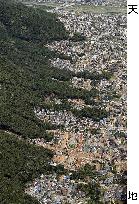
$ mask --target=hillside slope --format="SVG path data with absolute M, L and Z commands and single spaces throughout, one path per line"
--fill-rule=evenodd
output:
M 46 48 L 45 49 L 38 43 L 42 43 L 44 40 L 51 39 L 64 38 L 66 32 L 63 25 L 60 22 L 59 23 L 54 15 L 45 14 L 39 11 L 31 9 L 19 4 L 15 4 L 7 2 L 1 0 L 0 3 L 0 62 L 1 76 L 0 74 L 1 91 L 1 128 L 9 130 L 20 135 L 36 137 L 41 135 L 45 137 L 45 132 L 46 126 L 36 119 L 34 115 L 34 106 L 40 104 L 40 102 L 43 98 L 44 94 L 43 83 L 47 83 L 47 79 L 57 74 L 61 77 L 64 76 L 67 78 L 64 73 L 57 72 L 56 68 L 51 68 L 48 59 L 53 57 L 56 54 L 51 52 Z M 37 28 L 40 33 L 35 32 Z M 36 39 L 39 40 L 36 45 Z M 46 27 L 42 24 L 45 23 Z M 26 26 L 26 32 L 24 29 Z M 46 35 L 42 35 L 43 32 Z M 37 20 L 39 15 L 39 20 Z M 51 27 L 52 23 L 54 25 Z M 50 128 L 47 126 L 48 130 Z M 53 36 L 50 34 L 53 33 Z
M 29 8 L 21 4 L 13 3 L 10 1 L 0 0 L 0 113 L 0 137 L 1 157 L 0 186 L 3 190 L 0 196 L 0 203 L 5 204 L 17 204 L 38 203 L 24 193 L 25 182 L 33 180 L 36 177 L 45 172 L 45 174 L 52 172 L 51 166 L 47 163 L 53 156 L 52 152 L 42 148 L 38 148 L 27 143 L 24 139 L 43 138 L 50 141 L 51 137 L 45 130 L 56 129 L 58 125 L 53 125 L 48 123 L 44 123 L 36 117 L 34 110 L 36 108 L 47 108 L 47 104 L 44 102 L 45 96 L 53 95 L 65 102 L 61 106 L 56 104 L 52 104 L 54 109 L 69 109 L 72 113 L 78 117 L 89 117 L 97 121 L 104 117 L 107 117 L 107 113 L 100 109 L 93 109 L 87 108 L 82 111 L 71 108 L 67 102 L 70 99 L 83 99 L 87 105 L 93 102 L 92 98 L 99 94 L 97 90 L 93 89 L 89 90 L 78 88 L 72 86 L 71 80 L 74 76 L 94 79 L 94 74 L 93 76 L 88 73 L 78 73 L 76 74 L 68 70 L 61 70 L 56 68 L 51 65 L 49 60 L 57 57 L 66 59 L 69 57 L 57 52 L 51 51 L 45 46 L 47 42 L 58 40 L 64 40 L 69 38 L 68 33 L 65 29 L 63 24 L 58 20 L 54 14 L 50 14 L 37 9 Z M 95 76 L 95 78 L 100 78 L 100 76 Z M 59 167 L 58 167 L 53 171 L 57 171 Z
M 68 36 L 62 23 L 59 22 L 54 15 L 43 13 L 38 10 L 29 9 L 21 4 L 13 3 L 9 1 L 0 0 L 0 113 L 0 150 L 1 148 L 0 157 L 0 187 L 2 190 L 0 196 L 0 203 L 5 204 L 26 204 L 37 203 L 39 202 L 24 194 L 24 187 L 25 183 L 44 172 L 46 173 L 48 170 L 52 172 L 52 170 L 48 163 L 52 156 L 52 152 L 43 148 L 38 148 L 32 145 L 30 145 L 22 139 L 19 140 L 19 135 L 23 138 L 29 138 L 44 137 L 47 141 L 50 135 L 46 134 L 46 129 L 54 128 L 49 124 L 45 124 L 35 117 L 34 107 L 40 105 L 43 101 L 45 93 L 45 87 L 43 87 L 43 82 L 47 85 L 49 89 L 54 89 L 51 87 L 52 81 L 52 76 L 63 77 L 64 80 L 68 80 L 67 73 L 61 72 L 57 72 L 57 69 L 51 67 L 48 60 L 57 54 L 50 51 L 46 48 L 44 49 L 42 45 L 44 42 L 52 40 L 64 39 Z

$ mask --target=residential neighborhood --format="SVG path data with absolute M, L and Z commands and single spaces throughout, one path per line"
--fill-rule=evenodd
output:
M 126 145 L 127 141 L 126 132 L 126 16 L 123 14 L 118 14 L 114 15 L 108 14 L 76 13 L 66 11 L 64 9 L 54 9 L 50 12 L 56 12 L 59 16 L 60 21 L 64 23 L 66 28 L 70 33 L 71 38 L 75 32 L 80 33 L 87 38 L 85 41 L 77 42 L 72 42 L 68 40 L 46 44 L 45 46 L 52 50 L 60 51 L 62 53 L 72 58 L 72 62 L 69 60 L 65 60 L 58 58 L 51 60 L 52 65 L 61 69 L 66 69 L 76 73 L 81 72 L 88 71 L 90 74 L 94 72 L 100 74 L 104 71 L 108 71 L 113 74 L 110 79 L 101 79 L 96 85 L 93 80 L 76 77 L 74 77 L 71 81 L 72 86 L 83 89 L 90 90 L 95 87 L 99 92 L 99 101 L 103 102 L 103 105 L 109 113 L 109 117 L 101 119 L 98 123 L 90 118 L 77 118 L 72 112 L 65 110 L 58 111 L 42 109 L 35 110 L 37 117 L 44 121 L 50 122 L 55 125 L 58 125 L 63 128 L 52 131 L 54 136 L 53 140 L 47 143 L 43 140 L 33 140 L 38 145 L 50 149 L 55 152 L 53 159 L 52 165 L 62 164 L 66 169 L 70 169 L 76 171 L 86 164 L 93 165 L 95 164 L 96 171 L 101 175 L 105 175 L 105 179 L 99 181 L 107 193 L 104 194 L 103 202 L 110 202 L 118 197 L 122 191 L 123 185 L 119 186 L 117 183 L 113 183 L 115 175 L 114 176 L 113 168 L 119 175 L 126 170 Z M 76 109 L 81 110 L 85 107 L 93 107 L 92 105 L 88 105 L 82 100 L 78 100 L 68 99 L 69 103 Z M 40 193 L 33 194 L 32 189 L 28 192 L 39 199 L 44 198 L 45 188 Z M 69 199 L 69 203 L 86 203 L 85 199 L 77 202 L 77 197 L 75 196 L 73 200 Z M 51 200 L 51 203 L 66 203 L 63 198 L 55 202 Z M 48 97 L 47 101 L 52 101 L 54 98 Z M 49 203 L 47 198 L 45 202 L 43 199 L 42 203 Z M 62 103 L 61 99 L 57 99 L 58 103 Z M 96 98 L 96 104 L 98 104 Z

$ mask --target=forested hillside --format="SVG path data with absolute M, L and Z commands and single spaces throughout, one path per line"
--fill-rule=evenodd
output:
M 51 91 L 53 83 L 52 77 L 62 78 L 64 80 L 69 80 L 70 76 L 63 72 L 59 72 L 54 68 L 50 67 L 48 59 L 58 54 L 43 48 L 42 44 L 47 41 L 64 39 L 68 37 L 68 35 L 62 23 L 59 22 L 56 17 L 52 14 L 43 13 L 42 11 L 30 9 L 21 4 L 12 3 L 11 1 L 0 0 L 0 113 L 0 148 L 1 150 L 0 155 L 0 187 L 2 190 L 0 194 L 0 203 L 4 204 L 35 203 L 39 203 L 25 194 L 24 193 L 24 184 L 28 181 L 39 175 L 45 171 L 52 170 L 48 164 L 48 162 L 52 156 L 52 152 L 28 144 L 24 141 L 18 139 L 18 137 L 27 138 L 43 137 L 48 141 L 50 136 L 46 133 L 46 129 L 54 128 L 49 124 L 45 124 L 35 117 L 34 111 L 34 107 L 39 105 L 43 102 L 45 91 Z
M 7 129 L 13 132 L 26 136 L 30 136 L 34 137 L 43 135 L 45 131 L 46 126 L 37 120 L 34 116 L 33 109 L 35 105 L 38 105 L 43 97 L 44 91 L 41 87 L 43 85 L 44 79 L 55 75 L 56 70 L 50 68 L 50 65 L 47 60 L 55 54 L 51 52 L 47 49 L 43 49 L 39 43 L 52 39 L 61 39 L 67 36 L 66 32 L 62 24 L 58 21 L 54 15 L 48 14 L 41 11 L 28 8 L 21 4 L 17 4 L 1 0 L 0 3 L 0 63 L 1 74 L 0 76 L 1 88 L 1 129 Z M 60 77 L 65 74 L 59 73 Z
M 0 3 L 0 17 L 1 23 L 3 23 L 6 28 L 7 32 L 12 36 L 17 37 L 17 38 L 29 41 L 45 42 L 49 40 L 55 40 L 66 39 L 68 35 L 68 34 L 64 28 L 62 23 L 52 14 L 48 14 L 44 11 L 32 10 L 32 8 L 25 7 L 23 4 L 12 3 L 12 6 L 10 2 L 11 1 L 5 1 L 1 0 Z
M 92 90 L 90 91 L 77 89 L 70 86 L 70 80 L 74 74 L 70 71 L 57 69 L 51 66 L 48 60 L 56 56 L 63 57 L 60 53 L 53 52 L 43 46 L 43 43 L 48 40 L 66 39 L 68 36 L 62 23 L 57 20 L 54 14 L 48 14 L 39 10 L 28 8 L 21 4 L 12 4 L 1 0 L 0 3 L 0 43 L 1 44 L 0 49 L 1 54 L 0 57 L 0 65 L 1 73 L 0 77 L 1 87 L 1 128 L 4 129 L 9 130 L 25 137 L 41 137 L 48 138 L 44 130 L 52 128 L 50 124 L 44 124 L 37 119 L 34 114 L 34 108 L 43 104 L 44 95 L 54 93 L 60 98 L 64 99 L 69 98 L 82 98 L 88 103 L 90 103 L 90 97 L 98 94 L 96 90 Z M 54 78 L 58 80 L 53 80 Z
M 24 187 L 27 181 L 29 181 L 36 177 L 38 174 L 52 170 L 48 165 L 48 160 L 52 157 L 52 153 L 49 151 L 43 148 L 36 148 L 32 145 L 30 145 L 23 141 L 18 139 L 12 134 L 2 133 L 4 132 L 0 131 L 0 151 L 1 149 L 0 156 L 0 186 L 1 190 L 0 197 L 0 203 L 3 204 L 12 204 L 10 203 L 16 204 L 20 204 L 18 203 L 24 204 L 28 203 L 29 204 L 37 204 L 38 202 L 25 194 L 24 193 Z
M 49 60 L 55 57 L 64 58 L 64 59 L 68 57 L 57 52 L 51 51 L 45 46 L 45 43 L 55 40 L 69 39 L 68 33 L 61 22 L 57 19 L 55 15 L 37 9 L 29 8 L 21 4 L 14 3 L 10 1 L 0 0 L 0 113 L 0 147 L 1 151 L 0 172 L 0 187 L 2 190 L 0 197 L 0 203 L 5 204 L 27 204 L 36 203 L 38 202 L 23 193 L 24 184 L 44 172 L 53 171 L 47 163 L 52 156 L 52 152 L 42 148 L 38 148 L 32 145 L 26 143 L 23 139 L 42 138 L 49 141 L 52 136 L 45 132 L 47 130 L 58 128 L 50 123 L 44 123 L 35 116 L 34 108 L 41 107 L 45 107 L 44 100 L 45 95 L 53 94 L 66 102 L 64 108 L 67 104 L 67 99 L 83 99 L 88 104 L 92 103 L 92 97 L 99 94 L 97 90 L 93 89 L 90 91 L 72 87 L 70 79 L 74 76 L 77 76 L 73 72 L 66 70 L 60 70 L 54 67 L 50 64 Z M 93 117 L 94 120 L 99 120 L 108 114 L 102 110 L 97 110 L 85 109 L 83 112 L 75 110 L 70 110 L 78 117 Z M 55 107 L 56 109 L 60 108 L 63 109 L 63 105 L 62 107 Z M 86 73 L 87 78 L 91 78 Z

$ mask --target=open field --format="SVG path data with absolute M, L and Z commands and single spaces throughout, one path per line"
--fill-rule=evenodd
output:
M 73 10 L 80 13 L 84 12 L 89 13 L 99 13 L 97 14 L 102 13 L 106 13 L 104 14 L 109 13 L 126 13 L 126 7 L 119 7 L 107 6 L 103 6 L 87 5 L 75 5 L 71 7 L 67 7 L 66 9 L 71 10 Z
M 39 8 L 45 10 L 50 10 L 55 8 L 60 9 L 64 9 L 68 11 L 74 11 L 78 13 L 83 13 L 81 12 L 90 13 L 94 13 L 99 14 L 103 13 L 105 14 L 109 13 L 113 14 L 122 13 L 126 14 L 127 10 L 126 7 L 112 6 L 96 5 L 98 6 L 93 5 L 81 4 L 83 5 L 79 4 L 67 4 L 51 2 L 43 3 L 26 3 L 28 2 L 24 3 L 28 6 L 38 7 Z

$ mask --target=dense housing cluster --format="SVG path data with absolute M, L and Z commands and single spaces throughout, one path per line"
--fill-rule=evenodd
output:
M 81 33 L 81 35 L 85 37 L 85 40 L 75 42 L 70 39 L 64 41 L 49 43 L 47 46 L 52 50 L 56 50 L 61 52 L 65 55 L 72 58 L 69 60 L 57 58 L 51 60 L 52 65 L 60 69 L 75 72 L 76 77 L 73 77 L 71 81 L 73 86 L 76 87 L 87 90 L 91 90 L 95 87 L 99 94 L 95 99 L 94 102 L 87 105 L 84 100 L 78 99 L 68 99 L 68 101 L 72 107 L 67 111 L 65 107 L 61 110 L 50 109 L 36 110 L 36 114 L 41 120 L 50 122 L 61 126 L 60 131 L 58 130 L 53 131 L 54 138 L 51 142 L 45 143 L 43 140 L 34 142 L 37 144 L 49 148 L 55 152 L 52 165 L 62 164 L 65 168 L 77 171 L 78 169 L 87 164 L 91 165 L 95 165 L 95 169 L 100 176 L 98 176 L 98 181 L 101 187 L 105 189 L 104 197 L 102 202 L 109 202 L 114 199 L 115 200 L 125 199 L 126 195 L 123 194 L 123 190 L 126 193 L 124 182 L 119 185 L 115 178 L 121 173 L 126 180 L 126 94 L 126 16 L 119 14 L 115 15 L 93 14 L 89 14 L 70 12 L 63 10 L 54 10 L 51 12 L 56 12 L 60 15 L 59 19 L 63 22 L 71 37 L 76 33 Z M 96 114 L 90 110 L 95 106 L 100 108 L 105 107 L 105 108 L 109 114 L 104 116 L 97 121 L 92 117 Z M 54 96 L 46 98 L 47 103 L 53 100 Z M 61 100 L 57 98 L 56 100 L 58 104 L 62 104 Z M 62 199 L 60 203 L 65 203 Z M 84 110 L 85 108 L 86 110 L 83 116 Z M 89 113 L 87 113 L 87 109 L 89 109 Z

